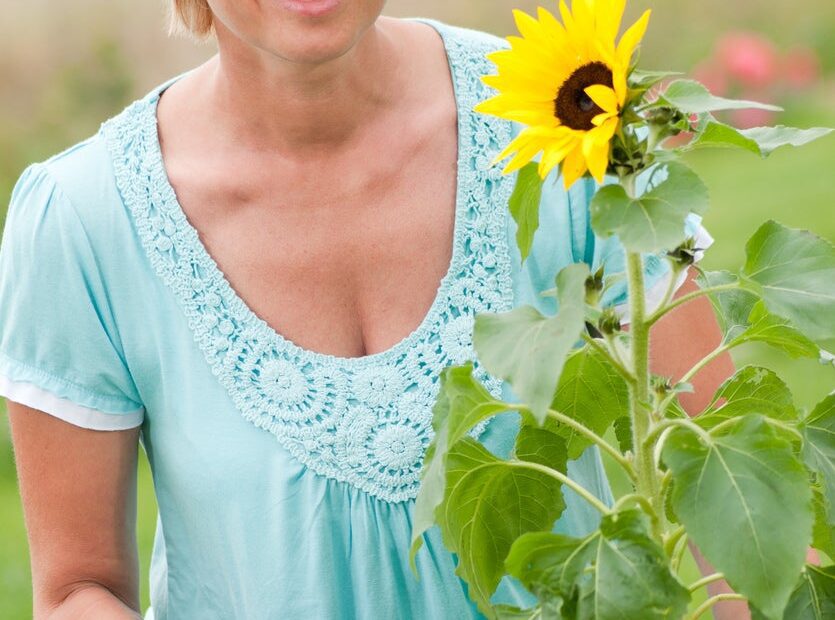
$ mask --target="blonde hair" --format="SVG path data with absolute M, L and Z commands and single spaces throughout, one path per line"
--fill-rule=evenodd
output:
M 199 39 L 203 39 L 211 35 L 213 23 L 212 13 L 207 0 L 172 0 L 169 27 L 169 32 L 175 34 L 188 33 Z

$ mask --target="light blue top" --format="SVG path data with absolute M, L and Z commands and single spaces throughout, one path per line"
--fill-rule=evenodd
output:
M 611 272 L 621 271 L 624 257 L 616 240 L 596 240 L 588 225 L 588 203 L 597 185 L 593 179 L 581 179 L 567 194 L 555 178 L 547 182 L 539 231 L 529 259 L 522 266 L 515 242 L 516 227 L 505 206 L 515 180 L 487 164 L 520 127 L 472 112 L 472 106 L 492 93 L 478 78 L 494 71 L 484 54 L 507 44 L 491 35 L 424 19 L 443 35 L 454 84 L 459 114 L 458 186 L 453 257 L 428 314 L 412 333 L 385 352 L 358 358 L 343 358 L 308 351 L 281 337 L 237 296 L 185 217 L 165 174 L 157 134 L 155 106 L 166 82 L 107 122 L 95 136 L 24 172 L 14 190 L 0 254 L 0 393 L 85 427 L 111 429 L 138 426 L 152 469 L 160 512 L 151 568 L 151 600 L 155 618 L 431 619 L 481 617 L 466 597 L 466 585 L 454 574 L 455 557 L 444 548 L 437 527 L 429 531 L 417 558 L 420 582 L 411 574 L 408 559 L 412 515 L 423 455 L 432 435 L 431 411 L 442 367 L 472 358 L 471 331 L 474 312 L 503 311 L 527 303 L 553 314 L 555 299 L 538 294 L 554 286 L 556 272 L 572 262 L 605 263 Z M 499 456 L 510 453 L 519 417 L 511 412 L 474 431 Z M 570 473 L 605 501 L 611 500 L 597 453 L 591 450 L 571 465 Z M 568 491 L 567 509 L 554 528 L 577 536 L 596 527 L 596 513 Z M 494 600 L 530 604 L 532 597 L 507 577 Z M 664 275 L 667 265 L 654 255 L 646 262 L 650 287 Z M 477 369 L 493 394 L 515 401 L 508 386 Z M 624 302 L 623 286 L 609 294 L 609 303 Z

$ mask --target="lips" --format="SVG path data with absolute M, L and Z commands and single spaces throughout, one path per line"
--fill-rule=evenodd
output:
M 335 10 L 341 4 L 342 0 L 283 0 L 283 4 L 286 10 L 308 17 L 321 17 Z

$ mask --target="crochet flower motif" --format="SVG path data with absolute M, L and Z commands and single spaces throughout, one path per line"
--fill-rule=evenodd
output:
M 413 427 L 405 424 L 395 424 L 381 429 L 372 439 L 372 450 L 376 461 L 388 469 L 397 470 L 402 470 L 414 465 L 421 455 L 423 446 Z
M 352 378 L 352 389 L 358 399 L 374 407 L 385 406 L 395 400 L 406 388 L 406 382 L 404 376 L 394 367 L 370 367 L 358 371 Z
M 280 359 L 267 361 L 261 368 L 258 377 L 258 382 L 264 394 L 276 402 L 291 406 L 297 406 L 303 402 L 310 392 L 308 382 L 304 374 L 296 367 L 288 361 Z
M 443 350 L 453 364 L 460 364 L 473 357 L 472 336 L 474 317 L 471 315 L 462 315 L 448 322 L 445 328 L 441 339 Z

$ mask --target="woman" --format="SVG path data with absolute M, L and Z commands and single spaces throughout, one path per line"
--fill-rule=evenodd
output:
M 617 246 L 589 236 L 587 205 L 595 184 L 584 178 L 565 194 L 552 182 L 532 256 L 521 266 L 506 205 L 513 181 L 486 165 L 519 128 L 472 112 L 473 105 L 490 95 L 479 76 L 493 71 L 484 54 L 506 44 L 496 37 L 430 20 L 381 18 L 384 0 L 176 0 L 176 14 L 197 35 L 215 35 L 220 52 L 203 65 L 162 85 L 104 124 L 95 136 L 24 172 L 13 193 L 0 263 L 0 391 L 7 397 L 30 541 L 36 618 L 140 618 L 135 531 L 135 471 L 139 439 L 150 458 L 160 513 L 151 571 L 151 618 L 431 618 L 478 617 L 435 528 L 417 556 L 420 582 L 408 570 L 411 515 L 440 369 L 471 358 L 472 315 L 530 302 L 554 311 L 539 293 L 552 286 L 556 270 L 576 260 L 618 268 Z M 677 376 L 717 342 L 719 333 L 707 302 L 685 306 L 655 328 L 655 370 Z M 570 472 L 605 499 L 609 494 L 597 455 L 590 450 Z M 498 453 L 509 450 L 518 419 L 504 415 L 482 430 L 481 439 Z M 595 528 L 594 516 L 575 497 L 556 528 L 578 535 Z M 731 370 L 725 357 L 698 375 L 694 411 Z M 496 601 L 530 603 L 521 587 L 507 579 L 500 586 Z M 650 260 L 647 278 L 663 286 L 664 265 Z M 478 370 L 494 393 L 508 397 L 507 388 Z

